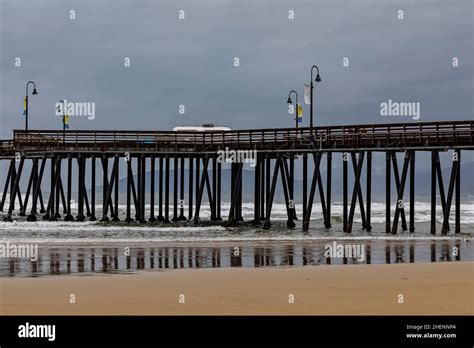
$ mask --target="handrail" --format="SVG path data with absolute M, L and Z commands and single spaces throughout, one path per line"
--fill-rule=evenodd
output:
M 382 146 L 394 143 L 402 145 L 448 143 L 457 144 L 461 141 L 465 143 L 472 143 L 474 131 L 474 121 L 455 121 L 354 125 L 315 127 L 315 138 L 311 139 L 311 132 L 309 127 L 293 128 L 283 128 L 232 130 L 226 131 L 184 132 L 147 130 L 143 131 L 97 130 L 68 130 L 61 132 L 54 130 L 13 130 L 13 144 L 21 147 L 52 148 L 69 148 L 73 147 L 78 150 L 83 147 L 106 150 L 116 150 L 124 147 L 140 149 L 150 147 L 157 149 L 165 148 L 177 151 L 185 148 L 202 149 L 218 149 L 233 145 L 238 148 L 266 148 L 270 149 L 289 148 L 305 148 L 318 146 L 323 147 L 351 147 L 374 146 L 378 143 Z

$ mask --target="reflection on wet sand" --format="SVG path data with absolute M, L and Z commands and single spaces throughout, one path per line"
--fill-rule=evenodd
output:
M 40 246 L 38 259 L 34 261 L 28 259 L 10 258 L 0 259 L 0 277 L 9 276 L 26 276 L 59 275 L 90 273 L 124 273 L 145 270 L 235 267 L 261 267 L 300 266 L 330 264 L 410 263 L 419 262 L 446 262 L 466 260 L 472 260 L 472 246 L 460 240 L 420 242 L 410 241 L 403 242 L 397 241 L 372 242 L 364 244 L 364 255 L 355 256 L 327 257 L 325 243 L 309 244 L 254 245 L 220 246 L 216 247 L 188 246 L 145 247 L 141 246 L 87 247 L 78 246 L 73 248 L 45 246 Z

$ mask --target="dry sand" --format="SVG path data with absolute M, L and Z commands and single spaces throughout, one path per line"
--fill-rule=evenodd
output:
M 132 315 L 280 315 L 296 314 L 301 315 L 449 315 L 473 315 L 474 262 L 445 263 L 370 265 L 336 265 L 307 267 L 247 269 L 243 268 L 203 269 L 156 271 L 125 275 L 55 276 L 36 278 L 4 278 L 0 280 L 0 315 L 24 314 L 29 315 L 72 315 L 77 314 L 100 315 L 119 314 Z M 69 304 L 70 294 L 75 294 L 76 304 Z M 397 303 L 399 294 L 403 295 L 404 304 Z M 179 294 L 184 294 L 185 304 L 179 302 Z M 294 294 L 294 303 L 289 303 L 289 295 Z

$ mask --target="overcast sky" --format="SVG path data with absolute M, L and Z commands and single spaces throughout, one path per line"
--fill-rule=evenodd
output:
M 473 52 L 473 0 L 439 1 L 330 0 L 326 1 L 244 1 L 172 1 L 116 0 L 112 1 L 0 0 L 0 138 L 11 137 L 12 129 L 24 128 L 23 101 L 26 81 L 36 81 L 39 95 L 30 97 L 30 129 L 59 129 L 62 121 L 54 113 L 57 100 L 95 103 L 95 120 L 75 117 L 71 121 L 71 129 L 152 129 L 169 130 L 178 125 L 199 125 L 207 121 L 236 128 L 291 127 L 295 124 L 286 103 L 289 90 L 296 89 L 303 100 L 303 85 L 310 82 L 310 68 L 314 63 L 320 67 L 322 82 L 315 85 L 315 125 L 400 122 L 414 122 L 410 117 L 381 117 L 379 104 L 388 100 L 420 103 L 420 121 L 473 119 Z M 429 166 L 429 154 L 420 154 L 418 169 Z M 463 163 L 474 161 L 474 153 L 468 151 L 463 154 Z M 303 125 L 309 125 L 309 107 L 304 107 Z M 374 166 L 383 166 L 384 161 L 375 157 Z M 178 114 L 180 104 L 185 106 L 185 115 Z M 130 57 L 130 67 L 123 66 L 125 57 Z M 21 67 L 14 66 L 16 58 L 21 58 Z M 234 68 L 234 58 L 239 58 L 240 66 Z M 453 68 L 453 58 L 457 58 L 458 66 Z M 343 66 L 345 56 L 350 66 Z M 184 21 L 178 17 L 184 11 Z
M 236 128 L 271 127 L 291 127 L 294 123 L 288 112 L 286 101 L 289 90 L 296 88 L 302 101 L 303 85 L 309 82 L 310 67 L 314 64 L 320 66 L 322 81 L 315 88 L 315 122 L 321 125 L 357 123 L 375 123 L 413 121 L 402 117 L 383 118 L 380 114 L 380 103 L 389 100 L 421 103 L 421 121 L 467 119 L 473 118 L 473 5 L 472 1 L 209 1 L 60 1 L 0 0 L 1 58 L 0 137 L 10 137 L 12 128 L 24 128 L 22 99 L 28 79 L 36 82 L 39 95 L 30 97 L 30 129 L 61 127 L 60 119 L 54 115 L 54 104 L 59 100 L 96 102 L 96 119 L 75 118 L 71 122 L 71 129 L 170 129 L 176 125 L 194 125 L 211 122 Z M 309 108 L 305 106 L 304 124 L 309 125 Z M 177 108 L 181 104 L 185 106 L 185 115 L 180 115 Z M 124 67 L 124 57 L 130 57 L 131 67 Z M 459 59 L 459 67 L 452 67 L 453 56 Z M 185 20 L 178 19 L 180 9 L 185 11 Z M 240 67 L 234 67 L 234 57 L 240 58 Z M 343 57 L 349 58 L 349 67 L 343 67 Z M 14 67 L 17 56 L 21 59 L 21 67 Z M 404 20 L 398 19 L 399 10 L 404 11 Z M 290 9 L 294 11 L 294 20 L 288 18 Z M 76 18 L 70 20 L 70 10 L 74 10 Z

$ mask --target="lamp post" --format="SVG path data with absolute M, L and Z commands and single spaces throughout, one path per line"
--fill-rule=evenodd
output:
M 314 139 L 313 132 L 313 71 L 315 67 L 317 70 L 317 75 L 314 81 L 317 82 L 321 82 L 321 80 L 319 72 L 319 68 L 315 65 L 314 64 L 311 68 L 311 75 L 310 94 L 310 120 L 310 129 L 311 139 Z
M 291 95 L 293 92 L 295 95 L 296 102 L 295 107 L 295 118 L 296 122 L 295 123 L 296 129 L 298 129 L 298 94 L 295 90 L 291 90 L 289 93 L 287 103 L 291 105 L 292 104 Z
M 25 130 L 28 131 L 28 88 L 31 83 L 33 86 L 32 96 L 33 95 L 38 95 L 35 84 L 33 81 L 29 81 L 26 85 L 25 105 Z
M 62 103 L 63 106 L 62 110 L 62 114 L 63 132 L 63 142 L 65 139 L 65 131 L 66 127 L 65 118 L 66 117 L 65 112 L 65 104 L 64 100 L 61 100 L 57 103 L 58 107 L 58 112 L 60 112 L 59 104 Z

